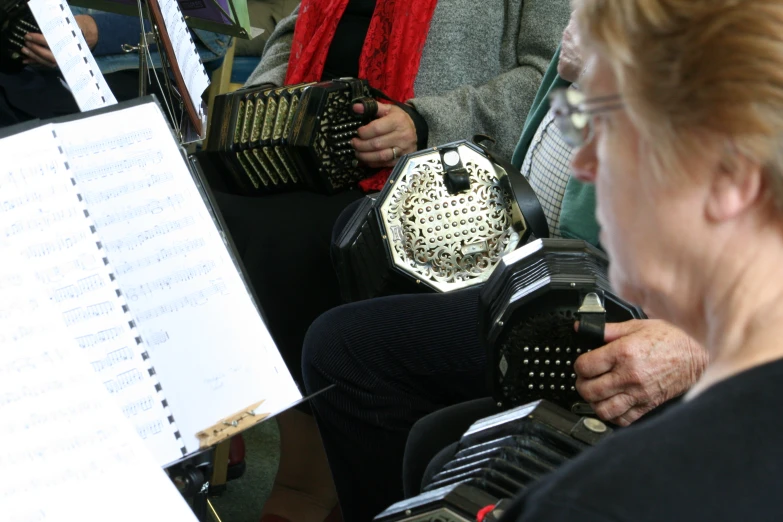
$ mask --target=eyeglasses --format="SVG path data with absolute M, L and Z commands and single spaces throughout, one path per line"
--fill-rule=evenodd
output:
M 554 115 L 554 120 L 560 131 L 566 144 L 575 148 L 583 146 L 591 140 L 593 135 L 592 115 L 616 110 L 624 107 L 619 94 L 587 99 L 583 93 L 575 89 L 565 88 L 554 90 L 550 95 L 550 105 Z

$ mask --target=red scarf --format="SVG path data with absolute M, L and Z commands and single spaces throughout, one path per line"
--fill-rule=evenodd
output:
M 414 84 L 418 71 L 422 53 L 437 0 L 377 0 L 359 61 L 359 78 L 366 79 L 372 87 L 380 90 L 393 99 L 404 102 L 414 97 Z M 340 20 L 350 0 L 302 0 L 297 18 L 286 79 L 287 85 L 321 80 L 328 51 Z M 380 190 L 391 172 L 386 169 L 361 182 L 360 186 L 364 191 Z

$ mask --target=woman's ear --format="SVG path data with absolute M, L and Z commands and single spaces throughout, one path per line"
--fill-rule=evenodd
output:
M 718 164 L 712 180 L 706 208 L 708 218 L 715 222 L 729 220 L 743 213 L 753 206 L 762 199 L 763 185 L 763 173 L 761 165 L 745 156 L 732 147 Z

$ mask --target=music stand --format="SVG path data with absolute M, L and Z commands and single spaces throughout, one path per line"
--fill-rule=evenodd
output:
M 185 16 L 186 21 L 190 27 L 243 38 L 250 38 L 250 22 L 247 4 L 247 0 L 179 0 L 180 9 Z M 69 2 L 71 5 L 138 17 L 140 11 L 136 0 L 74 0 Z

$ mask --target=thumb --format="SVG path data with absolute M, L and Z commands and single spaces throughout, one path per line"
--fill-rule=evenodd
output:
M 391 112 L 393 105 L 382 103 L 379 102 L 376 117 L 376 119 L 386 116 Z M 352 107 L 354 113 L 359 114 L 364 114 L 364 106 L 359 103 L 355 103 Z
M 626 336 L 639 330 L 641 326 L 636 319 L 618 323 L 606 323 L 604 330 L 604 342 L 608 344 L 618 339 Z M 574 324 L 574 328 L 577 332 L 579 328 L 579 320 Z

